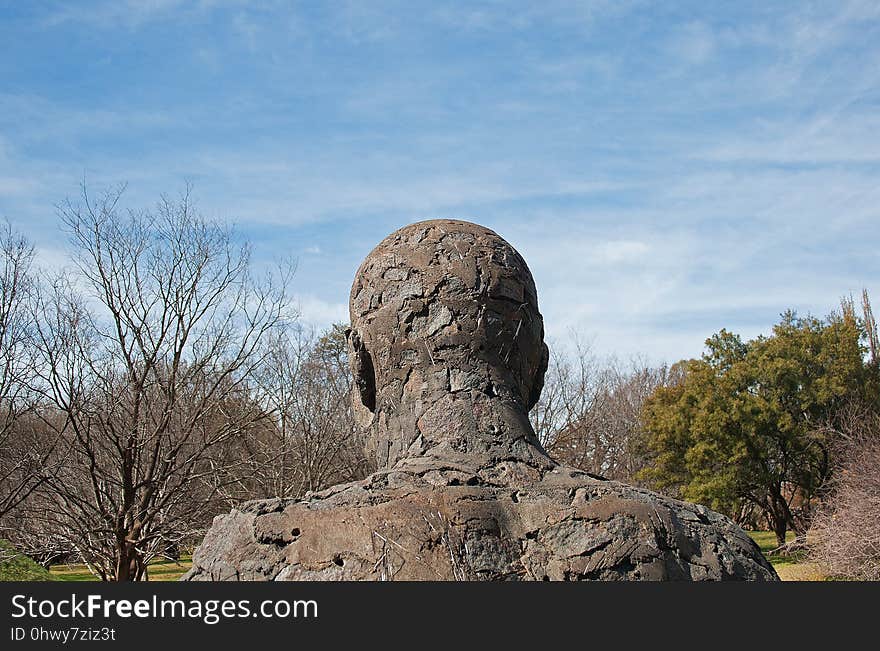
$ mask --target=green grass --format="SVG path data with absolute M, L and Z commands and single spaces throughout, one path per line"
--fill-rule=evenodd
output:
M 148 576 L 150 581 L 175 581 L 190 568 L 192 563 L 191 556 L 183 555 L 179 562 L 163 559 L 157 559 L 149 564 Z M 54 579 L 70 582 L 95 581 L 99 580 L 84 566 L 85 565 L 61 565 L 53 566 L 50 571 Z
M 751 531 L 747 533 L 759 546 L 762 552 L 766 555 L 778 546 L 775 534 L 771 531 Z M 786 542 L 790 542 L 795 539 L 795 534 L 789 530 L 786 535 Z
M 11 544 L 4 540 L 0 540 L 0 553 L 5 560 L 0 560 L 0 580 L 5 581 L 50 581 L 57 580 L 45 568 L 29 557 L 22 554 L 17 554 L 7 559 L 7 555 L 15 551 Z
M 49 572 L 27 557 L 20 556 L 10 561 L 0 563 L 0 580 L 27 580 L 94 581 L 98 580 L 82 565 L 54 565 Z M 769 553 L 778 546 L 773 531 L 752 531 L 748 534 L 759 546 L 771 564 L 783 580 L 795 581 L 800 580 L 823 580 L 827 579 L 816 565 L 805 560 L 804 553 L 800 552 L 785 557 Z M 149 564 L 149 580 L 154 581 L 175 581 L 190 568 L 192 563 L 191 556 L 185 555 L 177 562 L 159 558 Z M 788 543 L 796 537 L 790 531 L 786 539 Z M 9 544 L 0 540 L 0 547 L 7 549 Z
M 807 561 L 805 552 L 801 551 L 785 556 L 769 553 L 778 547 L 775 534 L 770 531 L 749 531 L 749 535 L 759 546 L 762 552 L 783 581 L 807 581 L 826 580 L 827 578 L 816 564 Z M 786 535 L 786 542 L 791 542 L 795 537 L 794 533 L 789 531 Z

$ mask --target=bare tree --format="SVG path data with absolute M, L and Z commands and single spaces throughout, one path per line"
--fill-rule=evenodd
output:
M 551 343 L 550 348 L 551 353 L 547 370 L 545 375 L 543 388 L 538 401 L 529 414 L 531 424 L 542 446 L 546 449 L 551 449 L 559 432 L 563 429 L 566 423 L 567 415 L 565 400 L 569 391 L 567 384 L 570 373 L 568 359 L 558 351 L 557 347 Z
M 811 527 L 806 538 L 812 559 L 821 564 L 830 575 L 863 580 L 880 580 L 880 415 L 867 408 L 850 405 L 841 419 L 841 424 L 838 454 L 840 461 L 829 492 L 813 518 Z
M 177 200 L 163 198 L 154 212 L 123 212 L 119 205 L 124 188 L 109 191 L 95 201 L 84 188 L 80 203 L 66 202 L 58 208 L 73 247 L 75 271 L 59 278 L 45 291 L 38 304 L 37 334 L 43 392 L 63 418 L 47 421 L 72 448 L 63 472 L 50 479 L 29 512 L 42 527 L 67 541 L 96 575 L 105 580 L 137 580 L 145 578 L 148 560 L 192 533 L 189 511 L 200 480 L 218 470 L 209 463 L 211 451 L 233 437 L 245 435 L 267 415 L 248 398 L 252 380 L 268 353 L 263 343 L 285 325 L 291 314 L 286 290 L 292 271 L 259 279 L 252 275 L 248 245 L 237 245 L 232 231 L 195 215 L 188 191 Z
M 552 436 L 547 436 L 548 452 L 560 461 L 593 473 L 600 474 L 605 451 L 604 432 L 601 426 L 601 404 L 608 397 L 604 387 L 604 372 L 598 360 L 586 344 L 577 340 L 573 356 L 568 357 L 556 356 L 553 362 L 553 375 L 551 383 L 558 385 L 554 388 L 557 403 L 556 430 Z
M 32 336 L 31 303 L 34 289 L 32 271 L 34 248 L 28 241 L 7 224 L 0 228 L 0 348 L 0 521 L 27 498 L 53 472 L 54 464 L 50 463 L 57 440 L 40 426 L 34 415 L 35 397 L 29 387 L 35 364 Z
M 878 327 L 873 312 L 867 288 L 862 290 L 862 300 L 861 304 L 864 322 L 864 327 L 866 334 L 871 363 L 876 366 L 880 364 L 880 333 L 878 333 Z
M 665 384 L 671 379 L 668 366 L 651 366 L 643 359 L 633 359 L 628 364 L 611 363 L 603 375 L 605 398 L 600 402 L 601 415 L 598 420 L 604 433 L 603 443 L 605 447 L 602 457 L 604 464 L 601 472 L 609 478 L 639 484 L 638 474 L 649 462 L 649 455 L 644 439 L 645 431 L 642 410 L 646 400 L 658 386 Z
M 258 398 L 266 411 L 271 414 L 270 426 L 263 436 L 250 438 L 253 473 L 263 494 L 285 497 L 299 497 L 306 491 L 322 489 L 335 483 L 362 478 L 371 470 L 363 450 L 363 434 L 354 421 L 350 398 L 352 383 L 348 366 L 344 327 L 337 325 L 319 337 L 308 331 L 298 330 L 279 333 L 269 343 L 269 354 L 257 378 Z
M 532 424 L 544 447 L 558 460 L 598 475 L 630 482 L 637 482 L 637 473 L 649 460 L 642 440 L 643 428 L 641 412 L 643 403 L 657 386 L 670 379 L 668 367 L 652 367 L 643 360 L 635 359 L 625 365 L 613 360 L 599 360 L 584 342 L 576 339 L 574 350 L 569 354 L 553 352 L 541 398 L 530 414 Z
M 863 289 L 860 302 L 861 318 L 857 317 L 857 311 L 855 299 L 850 295 L 841 298 L 840 304 L 842 317 L 853 322 L 858 322 L 867 345 L 869 362 L 876 367 L 880 364 L 880 336 L 867 289 Z

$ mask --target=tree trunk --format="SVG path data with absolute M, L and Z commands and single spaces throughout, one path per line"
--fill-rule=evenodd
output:
M 787 518 L 773 515 L 771 524 L 775 535 L 776 536 L 777 546 L 781 546 L 785 544 L 786 540 L 787 526 Z
M 776 537 L 778 547 L 784 545 L 786 541 L 786 535 L 791 518 L 791 514 L 786 501 L 782 496 L 781 491 L 778 489 L 770 494 L 770 507 L 767 514 L 772 529 Z
M 142 580 L 145 573 L 145 568 L 141 554 L 136 548 L 135 545 L 127 541 L 123 541 L 117 547 L 117 555 L 116 568 L 114 580 L 118 582 L 135 581 Z

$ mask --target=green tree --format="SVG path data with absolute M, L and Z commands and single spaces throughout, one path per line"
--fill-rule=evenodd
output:
M 680 382 L 660 388 L 647 400 L 644 413 L 648 445 L 654 456 L 654 464 L 642 473 L 644 478 L 661 488 L 676 487 L 684 498 L 705 503 L 737 519 L 744 508 L 757 508 L 767 519 L 781 545 L 789 528 L 801 534 L 807 526 L 813 503 L 827 485 L 832 468 L 834 420 L 846 401 L 876 399 L 876 365 L 865 363 L 864 325 L 850 312 L 822 319 L 786 312 L 771 334 L 747 342 L 725 329 L 708 339 L 702 359 L 682 362 L 685 371 Z

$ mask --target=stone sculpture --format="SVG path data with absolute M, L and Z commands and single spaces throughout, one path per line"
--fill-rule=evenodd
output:
M 302 500 L 270 499 L 250 502 L 217 519 L 195 554 L 188 580 L 661 580 L 778 579 L 754 543 L 735 523 L 708 509 L 607 480 L 556 463 L 542 449 L 526 416 L 541 394 L 548 356 L 534 282 L 524 259 L 500 236 L 476 224 L 453 220 L 435 220 L 410 225 L 390 235 L 371 252 L 357 272 L 350 296 L 350 360 L 357 390 L 353 398 L 357 421 L 370 431 L 369 447 L 380 469 L 366 479 L 306 495 Z

